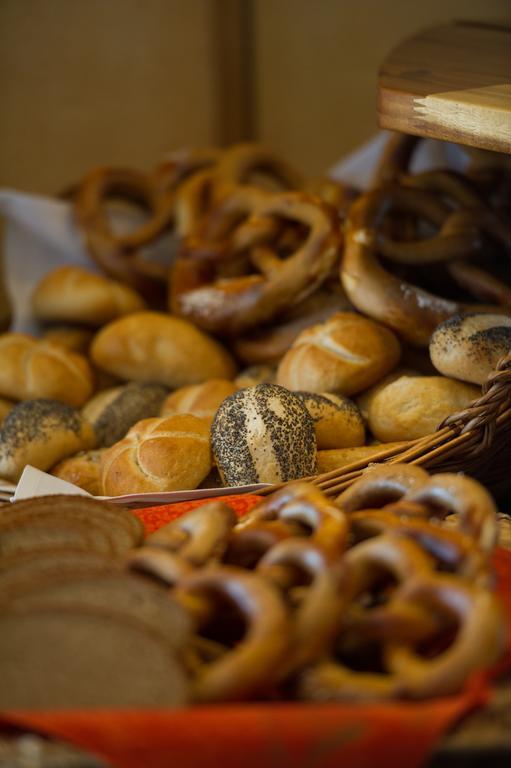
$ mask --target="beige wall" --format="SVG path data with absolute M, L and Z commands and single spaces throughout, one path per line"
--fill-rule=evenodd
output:
M 308 172 L 319 173 L 370 136 L 376 129 L 376 83 L 378 66 L 389 51 L 404 38 L 427 26 L 456 19 L 485 19 L 511 22 L 511 0 L 255 0 L 258 133 L 262 139 Z
M 235 0 L 0 0 L 0 185 L 51 193 L 64 187 L 96 163 L 123 163 L 148 168 L 167 150 L 181 145 L 217 142 L 225 131 L 225 114 L 235 114 L 218 83 L 218 71 L 234 75 L 232 62 L 251 49 L 246 39 L 240 50 L 231 40 L 236 27 Z M 511 20 L 510 0 L 395 0 L 238 0 L 252 12 L 254 61 L 255 113 L 253 133 L 308 172 L 319 172 L 376 130 L 375 87 L 378 64 L 395 43 L 421 27 L 458 17 Z M 227 56 L 218 56 L 218 18 Z M 226 88 L 235 94 L 236 80 Z

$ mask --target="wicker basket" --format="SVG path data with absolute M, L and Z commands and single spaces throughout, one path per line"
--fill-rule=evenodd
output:
M 475 477 L 496 494 L 511 483 L 511 453 L 506 452 L 511 443 L 511 352 L 500 360 L 495 370 L 488 378 L 482 388 L 482 395 L 466 409 L 449 417 L 440 425 L 435 433 L 374 454 L 368 459 L 359 461 L 335 470 L 305 479 L 320 487 L 329 497 L 335 497 L 360 477 L 369 466 L 384 463 L 407 463 L 419 465 L 434 472 L 464 472 Z M 283 484 L 267 487 L 259 493 L 266 496 Z

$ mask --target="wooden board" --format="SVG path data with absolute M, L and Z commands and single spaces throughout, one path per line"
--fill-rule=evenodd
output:
M 511 153 L 511 28 L 473 23 L 456 23 L 427 30 L 405 41 L 392 51 L 380 68 L 378 80 L 378 114 L 381 127 L 412 134 L 446 140 L 494 151 Z

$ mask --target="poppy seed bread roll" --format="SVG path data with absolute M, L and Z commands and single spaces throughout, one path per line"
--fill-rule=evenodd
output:
M 475 384 L 483 384 L 495 368 L 500 358 L 511 352 L 511 317 L 491 314 L 467 314 L 454 316 L 440 324 L 432 335 L 430 346 L 430 356 L 435 368 L 444 375 Z
M 318 450 L 354 447 L 363 445 L 365 440 L 365 428 L 361 412 L 355 403 L 348 398 L 328 393 L 317 394 L 319 393 L 297 392 L 314 421 L 316 440 Z
M 161 405 L 169 392 L 163 385 L 139 382 L 134 382 L 121 386 L 102 391 L 93 397 L 82 409 L 82 415 L 93 425 L 97 435 L 97 445 L 109 447 L 123 438 L 131 427 L 139 421 L 143 419 L 159 416 Z
M 299 396 L 275 384 L 265 383 L 238 391 L 223 401 L 214 419 L 211 431 L 213 454 L 223 482 L 227 485 L 244 485 L 256 483 L 274 483 L 287 481 L 314 474 L 316 466 L 316 445 L 313 420 Z
M 99 331 L 93 341 L 90 352 L 92 361 L 99 367 L 124 380 L 160 383 L 173 389 L 192 384 L 200 383 L 212 378 L 232 379 L 235 375 L 236 367 L 230 355 L 220 343 L 197 328 L 188 321 L 161 312 L 138 312 L 112 322 Z
M 36 399 L 23 402 L 14 406 L 5 419 L 0 432 L 0 476 L 15 482 L 19 479 L 24 468 L 28 464 L 42 470 L 48 470 L 63 458 L 93 447 L 95 443 L 95 435 L 92 426 L 75 410 L 66 404 L 53 400 Z
M 208 423 L 204 420 L 188 414 L 178 414 L 168 417 L 144 419 L 136 424 L 130 429 L 125 438 L 107 449 L 102 456 L 102 465 L 101 470 L 103 495 L 114 496 L 132 493 L 155 492 L 195 489 L 208 474 L 212 466 L 209 429 Z

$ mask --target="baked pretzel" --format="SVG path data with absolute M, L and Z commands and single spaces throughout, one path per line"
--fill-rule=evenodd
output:
M 424 698 L 430 696 L 448 695 L 458 691 L 470 673 L 494 663 L 502 653 L 505 643 L 505 635 L 502 608 L 494 595 L 478 586 L 462 582 L 452 576 L 431 574 L 426 578 L 415 580 L 403 586 L 398 599 L 432 610 L 446 613 L 455 619 L 457 626 L 456 635 L 449 647 L 432 658 L 421 656 L 411 645 L 397 644 L 390 640 L 385 643 L 384 658 L 390 672 L 401 679 L 403 695 L 413 698 Z
M 402 499 L 408 492 L 421 487 L 429 481 L 429 474 L 423 469 L 414 465 L 396 463 L 370 467 L 361 478 L 354 483 L 346 490 L 338 496 L 335 503 L 346 513 L 351 513 L 360 510 L 382 507 L 392 502 Z
M 271 686 L 278 675 L 280 666 L 289 650 L 291 631 L 290 618 L 277 590 L 258 575 L 227 566 L 199 570 L 184 580 L 174 589 L 173 596 L 186 607 L 190 608 L 190 598 L 209 603 L 208 624 L 226 603 L 235 610 L 244 621 L 245 632 L 240 642 L 220 656 L 217 660 L 203 666 L 198 672 L 193 684 L 194 699 L 199 702 L 235 700 L 246 698 Z M 201 608 L 198 617 L 199 631 L 204 615 Z
M 135 571 L 142 573 L 155 579 L 169 586 L 174 586 L 187 576 L 193 571 L 193 566 L 185 560 L 175 553 L 149 546 L 143 546 L 129 552 L 126 558 L 126 562 L 129 568 Z
M 230 227 L 250 210 L 250 214 L 230 236 L 228 242 L 217 243 L 220 236 L 217 232 L 212 245 L 209 239 L 186 244 L 183 252 L 172 268 L 170 304 L 172 311 L 187 318 L 208 331 L 231 335 L 247 330 L 271 319 L 290 306 L 302 300 L 316 290 L 326 278 L 337 261 L 340 243 L 340 231 L 333 212 L 318 200 L 294 191 L 273 196 L 250 188 L 241 188 L 229 198 L 222 210 L 231 214 L 222 218 L 221 227 Z M 307 232 L 296 249 L 289 255 L 275 243 L 268 240 L 282 221 L 306 228 Z M 228 276 L 228 268 L 236 270 L 241 263 L 242 273 Z
M 248 528 L 256 527 L 262 522 L 278 520 L 287 523 L 302 525 L 310 532 L 310 540 L 324 551 L 331 557 L 339 556 L 343 553 L 347 544 L 348 528 L 348 518 L 324 496 L 319 490 L 303 482 L 295 482 L 289 484 L 265 499 L 254 508 L 249 514 L 242 518 L 237 527 L 242 530 Z
M 255 186 L 260 186 L 265 178 L 270 190 L 297 190 L 303 186 L 303 180 L 299 173 L 279 157 L 261 145 L 250 143 L 241 143 L 233 146 L 224 153 L 218 164 L 217 175 L 221 195 L 229 194 L 233 187 L 250 185 Z
M 379 224 L 385 214 L 394 207 L 409 210 L 411 205 L 420 204 L 422 210 L 428 196 L 423 190 L 407 188 L 392 184 L 378 188 L 360 197 L 350 209 L 345 234 L 346 245 L 340 273 L 343 286 L 350 301 L 363 313 L 388 325 L 412 345 L 426 346 L 434 329 L 443 321 L 456 314 L 470 312 L 503 312 L 502 306 L 462 303 L 435 295 L 398 277 L 385 269 L 378 257 L 382 244 L 388 255 L 394 253 L 399 246 L 402 255 L 414 250 L 410 244 L 389 244 L 384 235 L 378 233 Z M 444 235 L 425 245 L 428 253 L 457 257 L 463 252 L 463 243 L 475 246 L 479 241 L 479 230 L 470 230 L 459 238 L 456 234 L 446 241 L 445 251 L 435 251 L 441 245 L 443 249 Z M 444 203 L 440 200 L 435 203 L 439 209 Z
M 152 174 L 153 181 L 161 194 L 165 194 L 169 192 L 175 192 L 188 179 L 194 175 L 206 169 L 214 168 L 218 163 L 223 153 L 221 149 L 210 147 L 202 147 L 196 148 L 184 147 L 168 154 L 162 162 L 157 165 Z
M 237 520 L 236 515 L 229 506 L 221 502 L 211 502 L 188 512 L 182 516 L 164 526 L 147 538 L 145 543 L 146 547 L 160 547 L 169 551 L 178 553 L 182 559 L 195 566 L 203 565 L 211 560 L 217 560 L 221 558 L 227 547 L 230 532 Z
M 324 551 L 307 539 L 291 538 L 277 544 L 262 557 L 257 566 L 257 572 L 275 582 L 277 586 L 283 586 L 292 605 L 292 645 L 280 670 L 280 677 L 284 679 L 300 667 L 326 652 L 342 624 L 346 600 L 342 593 L 342 570 L 339 566 L 334 567 Z M 306 587 L 292 587 L 304 582 L 308 583 Z
M 74 201 L 74 210 L 77 221 L 83 232 L 88 252 L 100 267 L 113 277 L 129 284 L 151 297 L 160 293 L 166 281 L 168 268 L 142 258 L 139 251 L 173 224 L 173 194 L 162 195 L 149 175 L 131 169 L 101 167 L 90 172 L 78 187 Z M 135 204 L 151 215 L 148 221 L 128 234 L 116 234 L 107 215 L 106 204 L 111 199 L 121 199 Z

